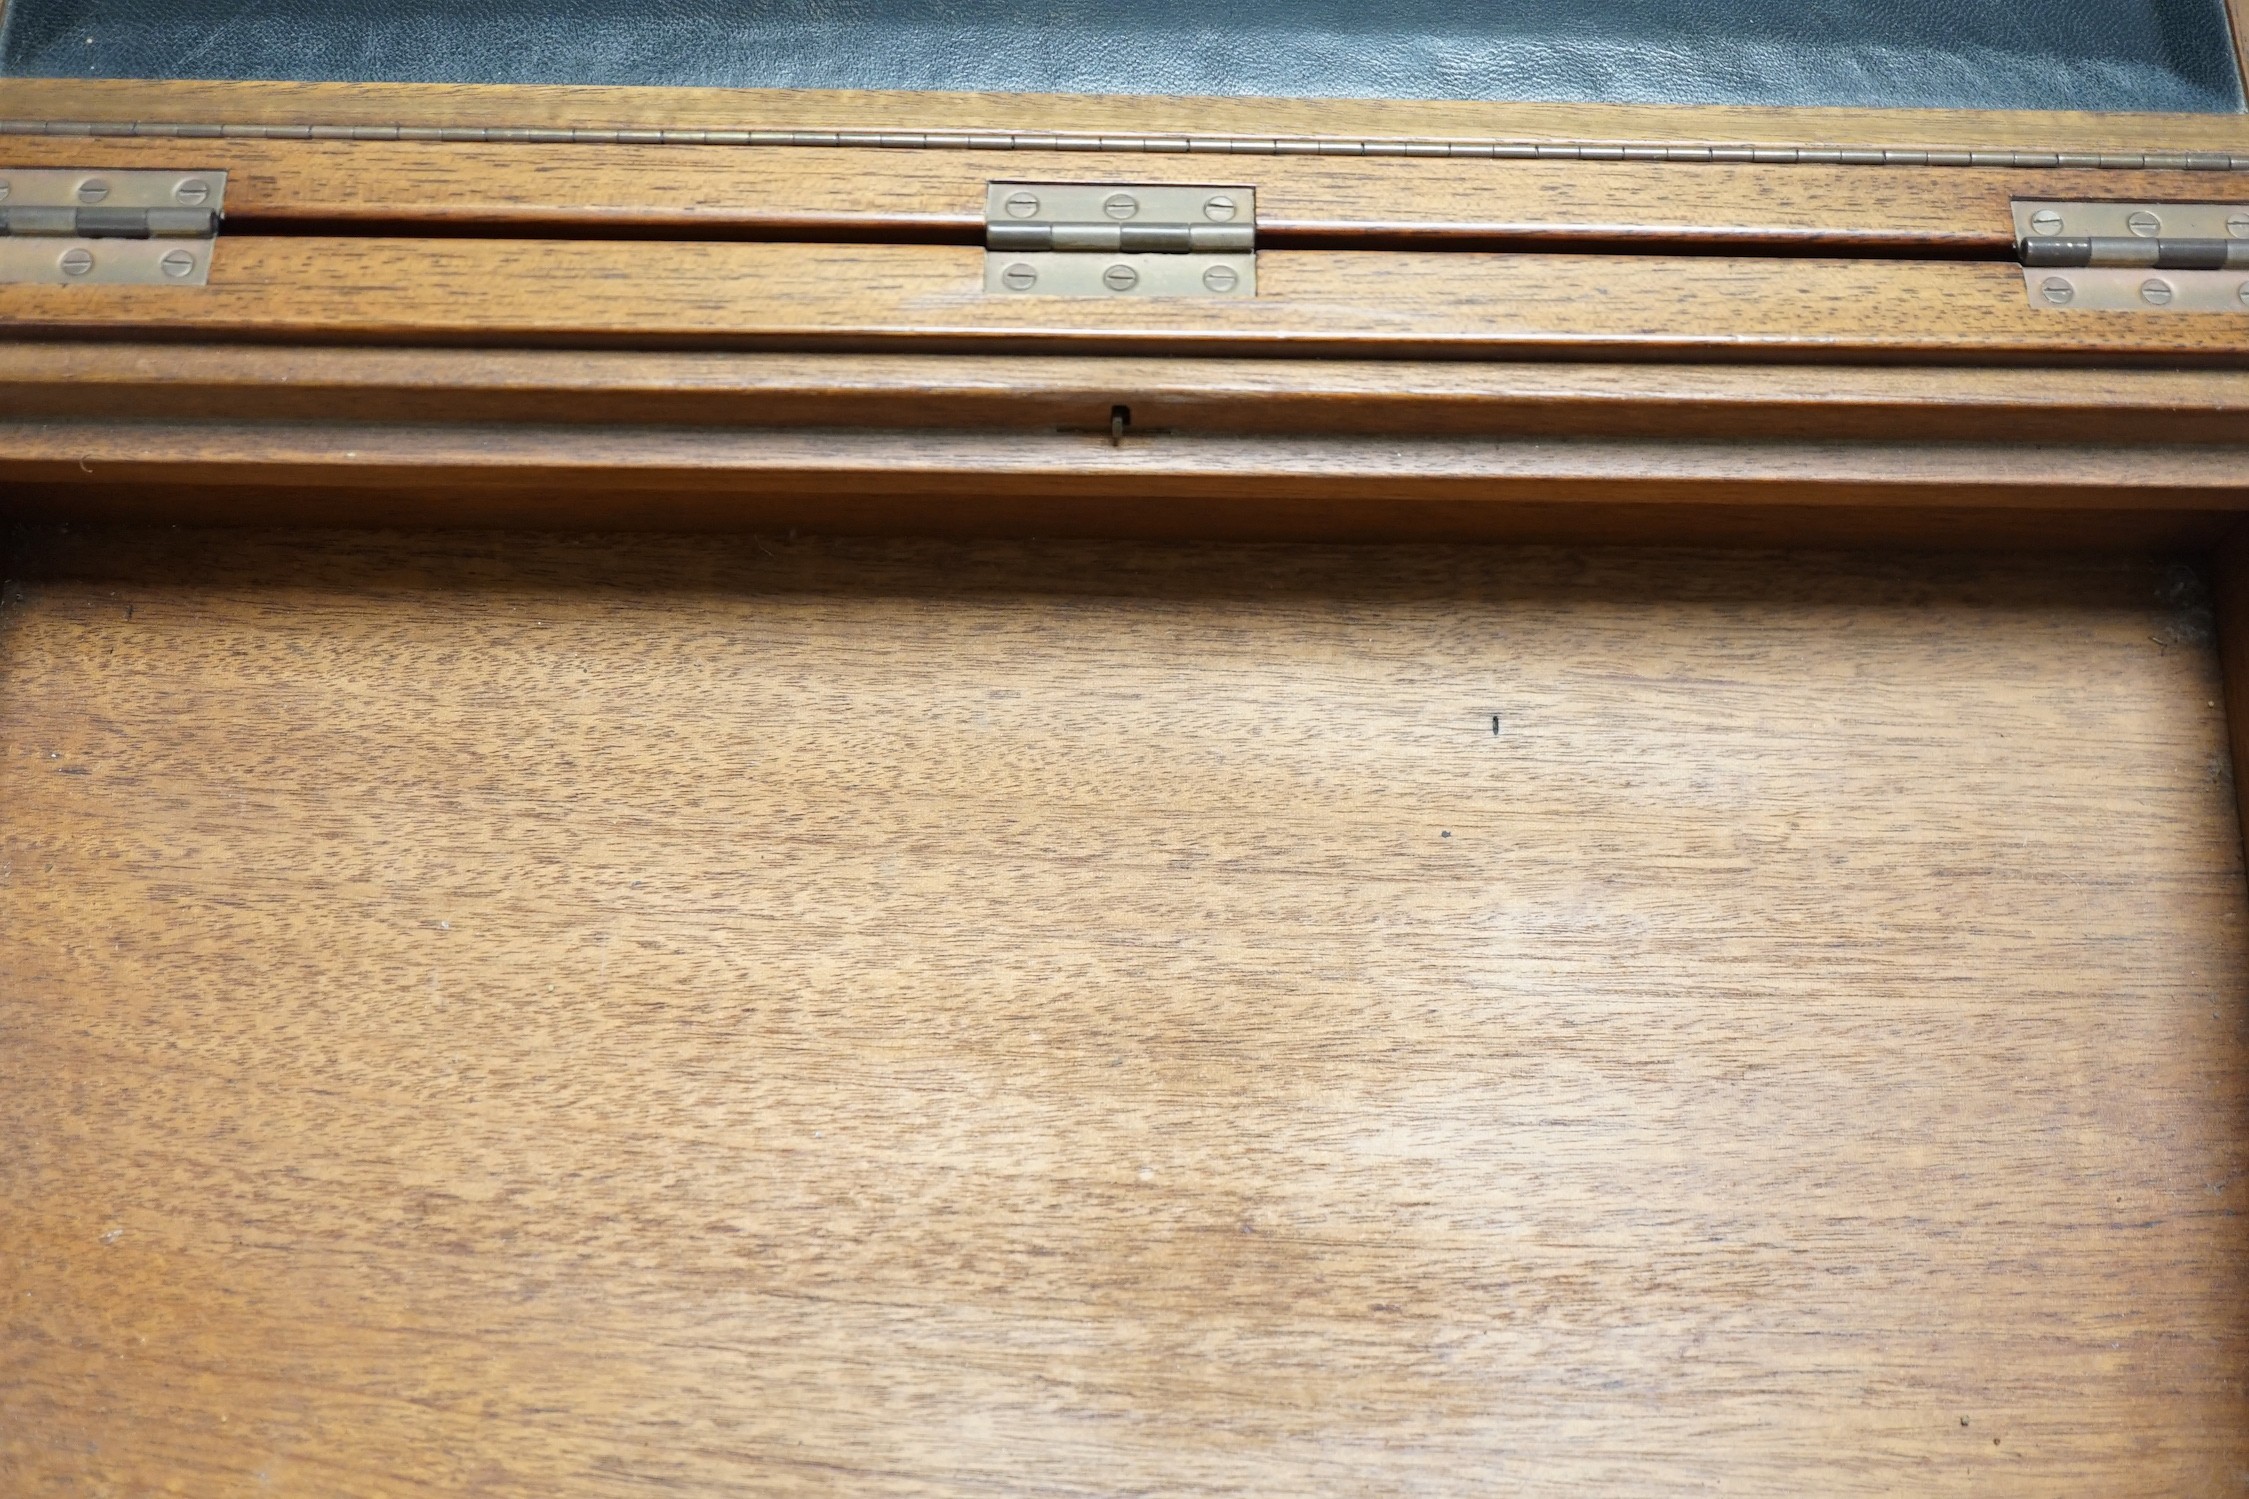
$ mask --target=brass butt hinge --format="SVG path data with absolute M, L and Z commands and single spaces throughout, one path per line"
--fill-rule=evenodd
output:
M 2046 309 L 2189 313 L 2249 313 L 2249 204 L 2091 203 L 2017 201 L 2013 204 L 2017 249 L 2031 304 Z
M 1067 184 L 1003 182 L 990 184 L 987 197 L 985 289 L 988 294 L 1078 297 L 1254 297 L 1256 293 L 1255 193 L 1253 189 L 1167 185 Z
M 213 246 L 222 217 L 226 175 L 223 171 L 196 171 L 12 169 L 0 166 L 0 283 L 200 286 L 207 283 Z

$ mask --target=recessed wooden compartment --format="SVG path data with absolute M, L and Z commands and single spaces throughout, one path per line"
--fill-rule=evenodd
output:
M 19 534 L 0 657 L 13 1354 L 6 1460 L 19 1481 L 325 1487 L 340 1473 L 521 1495 L 661 1481 L 709 1492 L 818 1479 L 879 1492 L 1146 1487 L 1175 1492 L 1575 1489 L 2205 1491 L 2242 1463 L 2244 887 L 2210 614 L 2189 571 L 2106 559 L 561 537 L 72 531 Z

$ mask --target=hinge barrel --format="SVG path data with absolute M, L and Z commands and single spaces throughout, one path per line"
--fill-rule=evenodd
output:
M 1069 223 L 996 222 L 987 227 L 987 248 L 994 250 L 1025 252 L 1051 251 L 1142 254 L 1247 253 L 1255 250 L 1254 225 Z
M 173 209 L 43 206 L 0 206 L 0 237 L 70 237 L 90 239 L 211 238 L 217 233 L 218 215 L 210 209 Z
M 2029 267 L 2081 267 L 2104 266 L 2208 270 L 2249 269 L 2249 240 L 2239 240 L 2091 236 L 2078 238 L 2034 237 L 2018 242 L 2019 262 Z

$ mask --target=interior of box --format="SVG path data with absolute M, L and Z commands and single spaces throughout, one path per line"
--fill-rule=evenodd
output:
M 2214 1492 L 2244 1464 L 2244 879 L 2209 598 L 2198 570 L 2153 557 L 1300 546 L 110 528 L 15 531 L 0 629 L 2 1153 L 15 1377 L 0 1383 L 0 1461 L 25 1485 L 525 1494 L 693 1491 L 1351 1493 Z

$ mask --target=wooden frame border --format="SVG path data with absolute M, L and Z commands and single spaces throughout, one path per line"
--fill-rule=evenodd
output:
M 2249 116 L 1490 103 L 551 86 L 0 79 L 0 129 L 66 134 L 416 136 L 475 140 L 560 139 L 772 145 L 835 145 L 1428 155 L 1550 151 L 1567 156 L 1732 159 L 1928 165 L 2037 165 L 2249 169 Z
M 2242 81 L 2245 94 L 2249 94 L 2249 0 L 2227 0 L 2227 15 L 2233 43 L 2238 76 Z

